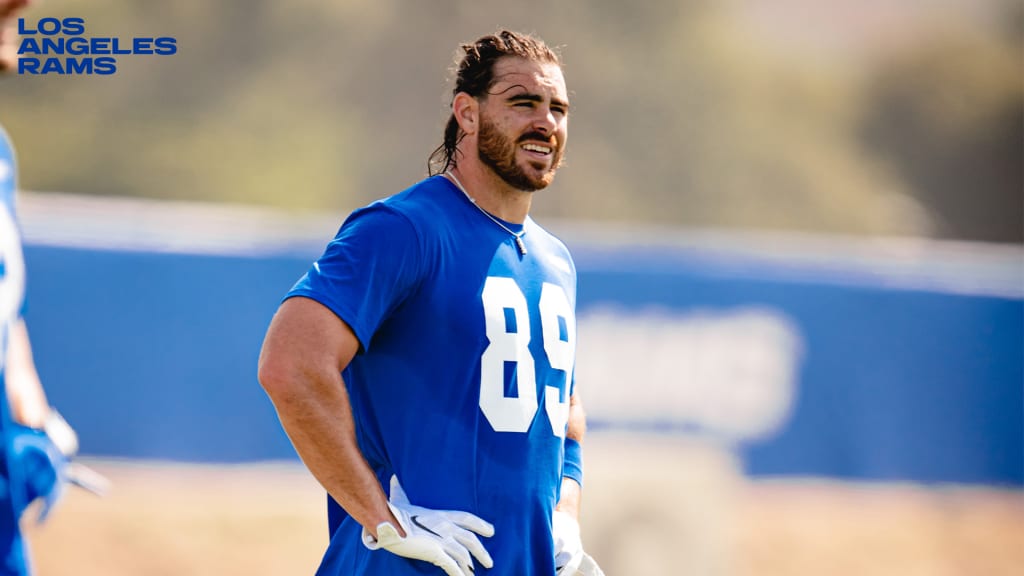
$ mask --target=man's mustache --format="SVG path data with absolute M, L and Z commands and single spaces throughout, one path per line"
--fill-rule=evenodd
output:
M 553 136 L 547 136 L 541 133 L 537 132 L 530 132 L 521 136 L 517 141 L 517 143 L 521 143 L 527 141 L 537 141 L 546 142 L 554 146 L 555 142 Z

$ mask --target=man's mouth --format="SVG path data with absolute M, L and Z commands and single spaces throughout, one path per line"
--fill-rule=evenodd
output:
M 528 143 L 521 145 L 522 149 L 527 151 L 546 156 L 551 154 L 553 150 L 550 146 L 533 143 Z

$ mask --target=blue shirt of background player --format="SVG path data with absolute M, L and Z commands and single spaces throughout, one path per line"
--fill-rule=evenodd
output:
M 15 221 L 16 162 L 13 147 L 5 131 L 0 126 L 0 553 L 2 557 L 0 575 L 20 576 L 30 573 L 25 545 L 19 527 L 20 505 L 14 504 L 10 490 L 12 469 L 9 463 L 7 446 L 12 425 L 6 390 L 3 367 L 6 363 L 6 344 L 10 326 L 20 319 L 24 300 L 24 277 L 12 272 L 16 269 L 23 270 L 23 257 L 19 234 Z
M 391 474 L 396 474 L 413 504 L 429 508 L 466 510 L 494 524 L 495 536 L 481 539 L 496 563 L 490 571 L 478 566 L 477 573 L 507 576 L 554 576 L 551 518 L 561 484 L 564 437 L 574 358 L 576 273 L 567 247 L 528 218 L 523 226 L 528 255 L 520 255 L 510 234 L 492 222 L 444 177 L 434 176 L 401 193 L 352 213 L 322 256 L 286 297 L 309 297 L 327 306 L 351 327 L 362 347 L 344 373 L 361 450 L 386 491 Z M 332 502 L 332 540 L 317 574 L 441 574 L 439 568 L 381 551 L 369 551 L 360 541 L 361 527 Z M 492 339 L 509 343 L 512 338 L 522 354 L 485 363 L 481 360 Z M 498 407 L 484 413 L 481 390 L 486 385 L 502 387 Z M 535 398 L 537 409 L 504 416 L 522 405 L 521 398 Z M 549 352 L 560 347 L 569 350 L 553 368 Z M 494 419 L 504 422 L 510 431 L 496 431 Z M 490 285 L 490 300 L 482 297 Z
M 14 151 L 6 132 L 0 125 L 0 202 L 6 207 L 13 212 L 15 189 L 16 191 L 16 167 Z

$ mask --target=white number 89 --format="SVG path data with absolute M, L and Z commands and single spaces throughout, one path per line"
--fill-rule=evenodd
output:
M 528 307 L 525 295 L 512 278 L 488 277 L 482 293 L 482 300 L 486 321 L 486 334 L 490 343 L 481 356 L 480 408 L 495 431 L 527 433 L 538 407 L 535 361 L 528 347 L 531 340 Z M 544 403 L 553 434 L 558 437 L 564 437 L 569 411 L 568 395 L 575 358 L 575 318 L 564 290 L 557 284 L 543 283 L 539 305 L 544 349 L 549 364 L 552 368 L 563 372 L 564 380 L 556 385 L 547 384 L 544 389 Z M 505 396 L 506 363 L 514 363 L 518 386 L 516 395 Z M 563 388 L 566 392 L 566 401 L 560 401 Z

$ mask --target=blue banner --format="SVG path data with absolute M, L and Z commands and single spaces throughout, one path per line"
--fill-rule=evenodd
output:
M 686 247 L 626 247 L 571 242 L 579 270 L 577 382 L 588 406 L 593 430 L 641 430 L 704 436 L 738 450 L 750 475 L 809 475 L 859 479 L 1024 485 L 1024 333 L 1024 298 L 1012 289 L 982 289 L 970 282 L 978 273 L 906 274 L 907 266 L 838 259 L 813 262 Z M 318 254 L 310 250 L 266 251 L 249 255 L 84 248 L 29 243 L 26 249 L 29 279 L 27 316 L 39 370 L 52 402 L 78 430 L 84 454 L 217 463 L 296 458 L 255 375 L 262 338 L 281 297 Z

